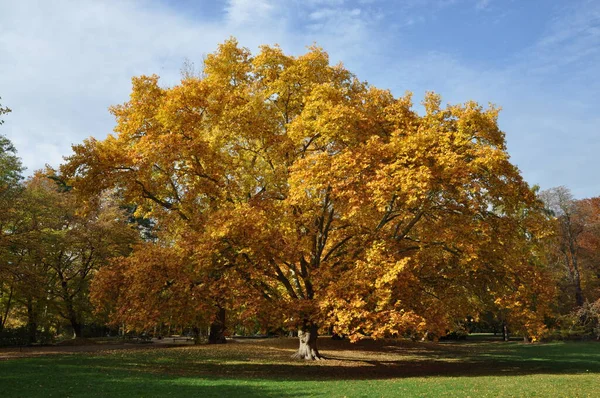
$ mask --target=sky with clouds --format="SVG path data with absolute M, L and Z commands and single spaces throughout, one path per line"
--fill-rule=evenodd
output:
M 221 0 L 168 0 L 0 0 L 0 102 L 14 111 L 5 117 L 0 132 L 14 143 L 29 173 L 48 164 L 56 167 L 70 151 L 70 146 L 90 136 L 101 139 L 111 132 L 115 122 L 106 108 L 127 101 L 132 76 L 157 73 L 166 87 L 177 83 L 185 59 L 200 65 L 203 57 L 232 35 L 254 52 L 260 44 L 280 44 L 286 53 L 301 54 L 314 42 L 329 52 L 332 63 L 341 62 L 361 79 L 399 95 L 411 90 L 418 101 L 428 89 L 442 94 L 444 102 L 455 103 L 473 99 L 484 104 L 491 102 L 503 107 L 499 125 L 506 132 L 509 154 L 530 184 L 539 184 L 543 189 L 566 184 L 578 198 L 600 196 L 600 0 Z

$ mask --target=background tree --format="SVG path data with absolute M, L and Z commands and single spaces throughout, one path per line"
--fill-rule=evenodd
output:
M 582 287 L 584 298 L 591 302 L 600 299 L 600 197 L 594 197 L 576 201 L 580 211 L 584 216 L 584 232 L 580 235 L 579 248 L 579 253 L 584 282 Z
M 3 107 L 1 103 L 0 104 L 0 116 L 1 118 L 2 115 L 10 113 L 12 110 L 7 107 Z M 0 119 L 0 125 L 4 123 L 4 120 Z M 1 100 L 1 96 L 0 98 Z
M 14 287 L 11 281 L 13 274 L 16 259 L 13 252 L 12 241 L 14 237 L 14 229 L 16 220 L 15 215 L 17 199 L 21 191 L 20 182 L 22 178 L 23 167 L 15 149 L 11 142 L 5 137 L 0 134 L 0 332 L 3 330 L 12 306 L 14 302 Z M 8 108 L 4 107 L 0 104 L 0 126 L 4 122 L 1 118 L 1 116 L 12 111 Z
M 297 358 L 320 359 L 316 344 L 319 327 L 330 327 L 355 339 L 410 334 L 440 336 L 454 321 L 479 312 L 485 305 L 476 291 L 506 305 L 520 301 L 512 312 L 528 319 L 527 333 L 539 335 L 545 309 L 534 306 L 534 292 L 526 287 L 537 283 L 535 253 L 526 248 L 544 229 L 537 221 L 542 206 L 509 160 L 495 108 L 485 109 L 473 102 L 442 108 L 440 97 L 429 93 L 424 100 L 425 116 L 413 111 L 410 95 L 396 99 L 391 93 L 362 83 L 340 65 L 330 66 L 327 54 L 316 46 L 300 57 L 287 56 L 277 47 L 263 46 L 256 58 L 231 39 L 206 58 L 202 76 L 185 76 L 179 86 L 160 88 L 157 76 L 134 78 L 130 101 L 111 109 L 117 120 L 116 133 L 103 141 L 91 139 L 78 146 L 62 171 L 70 177 L 78 194 L 93 196 L 103 189 L 119 189 L 127 200 L 137 206 L 139 215 L 154 219 L 176 247 L 189 247 L 195 272 L 218 275 L 211 284 L 221 297 L 234 297 L 238 307 L 255 308 L 254 314 L 271 314 L 265 321 L 299 330 L 300 343 Z
M 17 152 L 10 140 L 0 134 L 0 205 L 4 216 L 9 216 L 10 212 L 9 210 L 11 202 L 14 200 L 14 195 L 18 193 L 19 189 L 19 184 L 23 177 L 22 176 L 23 169 L 20 158 L 17 156 Z M 0 104 L 0 117 L 4 114 L 11 112 L 11 110 L 5 107 Z M 0 125 L 5 122 L 0 118 Z
M 137 233 L 127 221 L 126 215 L 109 196 L 99 198 L 94 204 L 85 208 L 76 202 L 76 197 L 70 192 L 65 192 L 52 180 L 43 175 L 36 175 L 26 184 L 34 206 L 40 207 L 44 213 L 38 228 L 39 236 L 37 240 L 40 244 L 38 253 L 44 266 L 51 272 L 53 281 L 50 292 L 56 311 L 70 323 L 75 337 L 80 337 L 85 314 L 90 314 L 89 301 L 89 282 L 99 268 L 107 264 L 110 258 L 127 254 L 136 240 Z
M 124 213 L 108 198 L 99 198 L 85 205 L 78 202 L 72 193 L 64 190 L 45 173 L 37 172 L 33 177 L 27 180 L 15 206 L 13 222 L 10 226 L 11 236 L 9 249 L 11 261 L 9 272 L 3 283 L 9 285 L 14 309 L 13 319 L 24 318 L 27 325 L 29 343 L 36 342 L 39 327 L 48 332 L 52 326 L 55 331 L 60 328 L 61 318 L 68 323 L 75 337 L 81 337 L 83 323 L 91 318 L 88 294 L 90 280 L 98 269 L 107 263 L 110 258 L 127 254 L 138 233 L 128 224 Z
M 598 289 L 600 268 L 598 264 L 598 255 L 600 247 L 600 198 L 594 198 L 579 200 L 575 200 L 568 188 L 561 186 L 541 192 L 540 197 L 544 202 L 554 225 L 554 238 L 547 242 L 548 260 L 556 270 L 558 283 L 561 288 L 568 296 L 562 298 L 559 303 L 560 310 L 563 314 L 582 307 L 586 301 L 595 301 L 600 297 Z
M 544 202 L 551 216 L 554 217 L 555 233 L 556 240 L 551 243 L 551 248 L 550 253 L 552 262 L 560 266 L 564 273 L 568 282 L 568 290 L 573 293 L 574 303 L 573 307 L 580 307 L 584 304 L 584 299 L 581 282 L 581 278 L 579 252 L 579 244 L 580 236 L 584 230 L 584 215 L 581 211 L 569 190 L 565 187 L 561 186 L 544 191 L 540 193 L 540 197 Z

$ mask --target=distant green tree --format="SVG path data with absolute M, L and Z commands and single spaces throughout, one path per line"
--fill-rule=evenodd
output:
M 4 114 L 7 114 L 11 112 L 11 111 L 12 110 L 7 107 L 2 107 L 2 105 L 0 102 L 0 116 Z M 0 125 L 4 123 L 4 122 L 1 118 L 0 121 Z M 1 100 L 1 96 L 0 98 Z
M 15 188 L 21 180 L 23 168 L 20 159 L 16 154 L 16 150 L 10 140 L 2 135 L 0 135 L 0 195 L 3 195 L 7 191 Z M 11 112 L 11 109 L 4 107 L 0 103 L 0 117 Z M 4 124 L 4 120 L 0 119 L 0 125 Z
M 9 312 L 14 301 L 14 289 L 10 281 L 9 273 L 11 272 L 14 265 L 12 237 L 14 232 L 14 218 L 16 206 L 16 200 L 20 193 L 23 168 L 21 162 L 11 141 L 0 134 L 0 332 L 4 328 Z M 0 117 L 12 111 L 8 108 L 4 107 L 0 103 Z M 0 118 L 0 125 L 5 122 Z

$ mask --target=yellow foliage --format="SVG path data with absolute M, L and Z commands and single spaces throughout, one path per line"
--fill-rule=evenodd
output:
M 228 281 L 220 295 L 231 297 L 231 305 L 256 309 L 247 313 L 291 326 L 330 325 L 355 339 L 367 336 L 442 334 L 453 321 L 499 305 L 528 321 L 526 327 L 534 333 L 546 308 L 531 309 L 544 277 L 536 269 L 534 244 L 544 228 L 538 215 L 541 210 L 532 192 L 508 157 L 503 133 L 497 126 L 498 108 L 483 108 L 474 102 L 443 107 L 440 95 L 428 93 L 423 101 L 425 115 L 413 111 L 411 93 L 399 98 L 359 80 L 340 65 L 331 66 L 326 52 L 315 46 L 299 57 L 285 55 L 279 47 L 262 46 L 256 57 L 231 38 L 206 58 L 202 77 L 186 76 L 178 86 L 161 89 L 156 76 L 134 78 L 129 102 L 112 108 L 117 121 L 114 135 L 103 141 L 89 140 L 73 148 L 75 153 L 63 168 L 79 192 L 90 193 L 116 186 L 130 202 L 138 205 L 138 214 L 155 219 L 167 241 L 189 251 L 193 269 L 210 270 Z M 534 284 L 536 288 L 517 290 Z

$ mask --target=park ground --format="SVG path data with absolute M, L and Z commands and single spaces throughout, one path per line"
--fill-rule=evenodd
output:
M 319 339 L 320 351 L 328 360 L 313 362 L 296 361 L 290 358 L 297 345 L 296 339 L 279 338 L 275 339 L 244 339 L 234 340 L 225 345 L 151 344 L 95 344 L 91 345 L 0 349 L 0 393 L 2 397 L 246 397 L 455 397 L 597 397 L 600 392 L 600 342 L 559 342 L 536 344 L 477 339 L 458 342 L 362 341 L 356 344 L 324 338 Z

